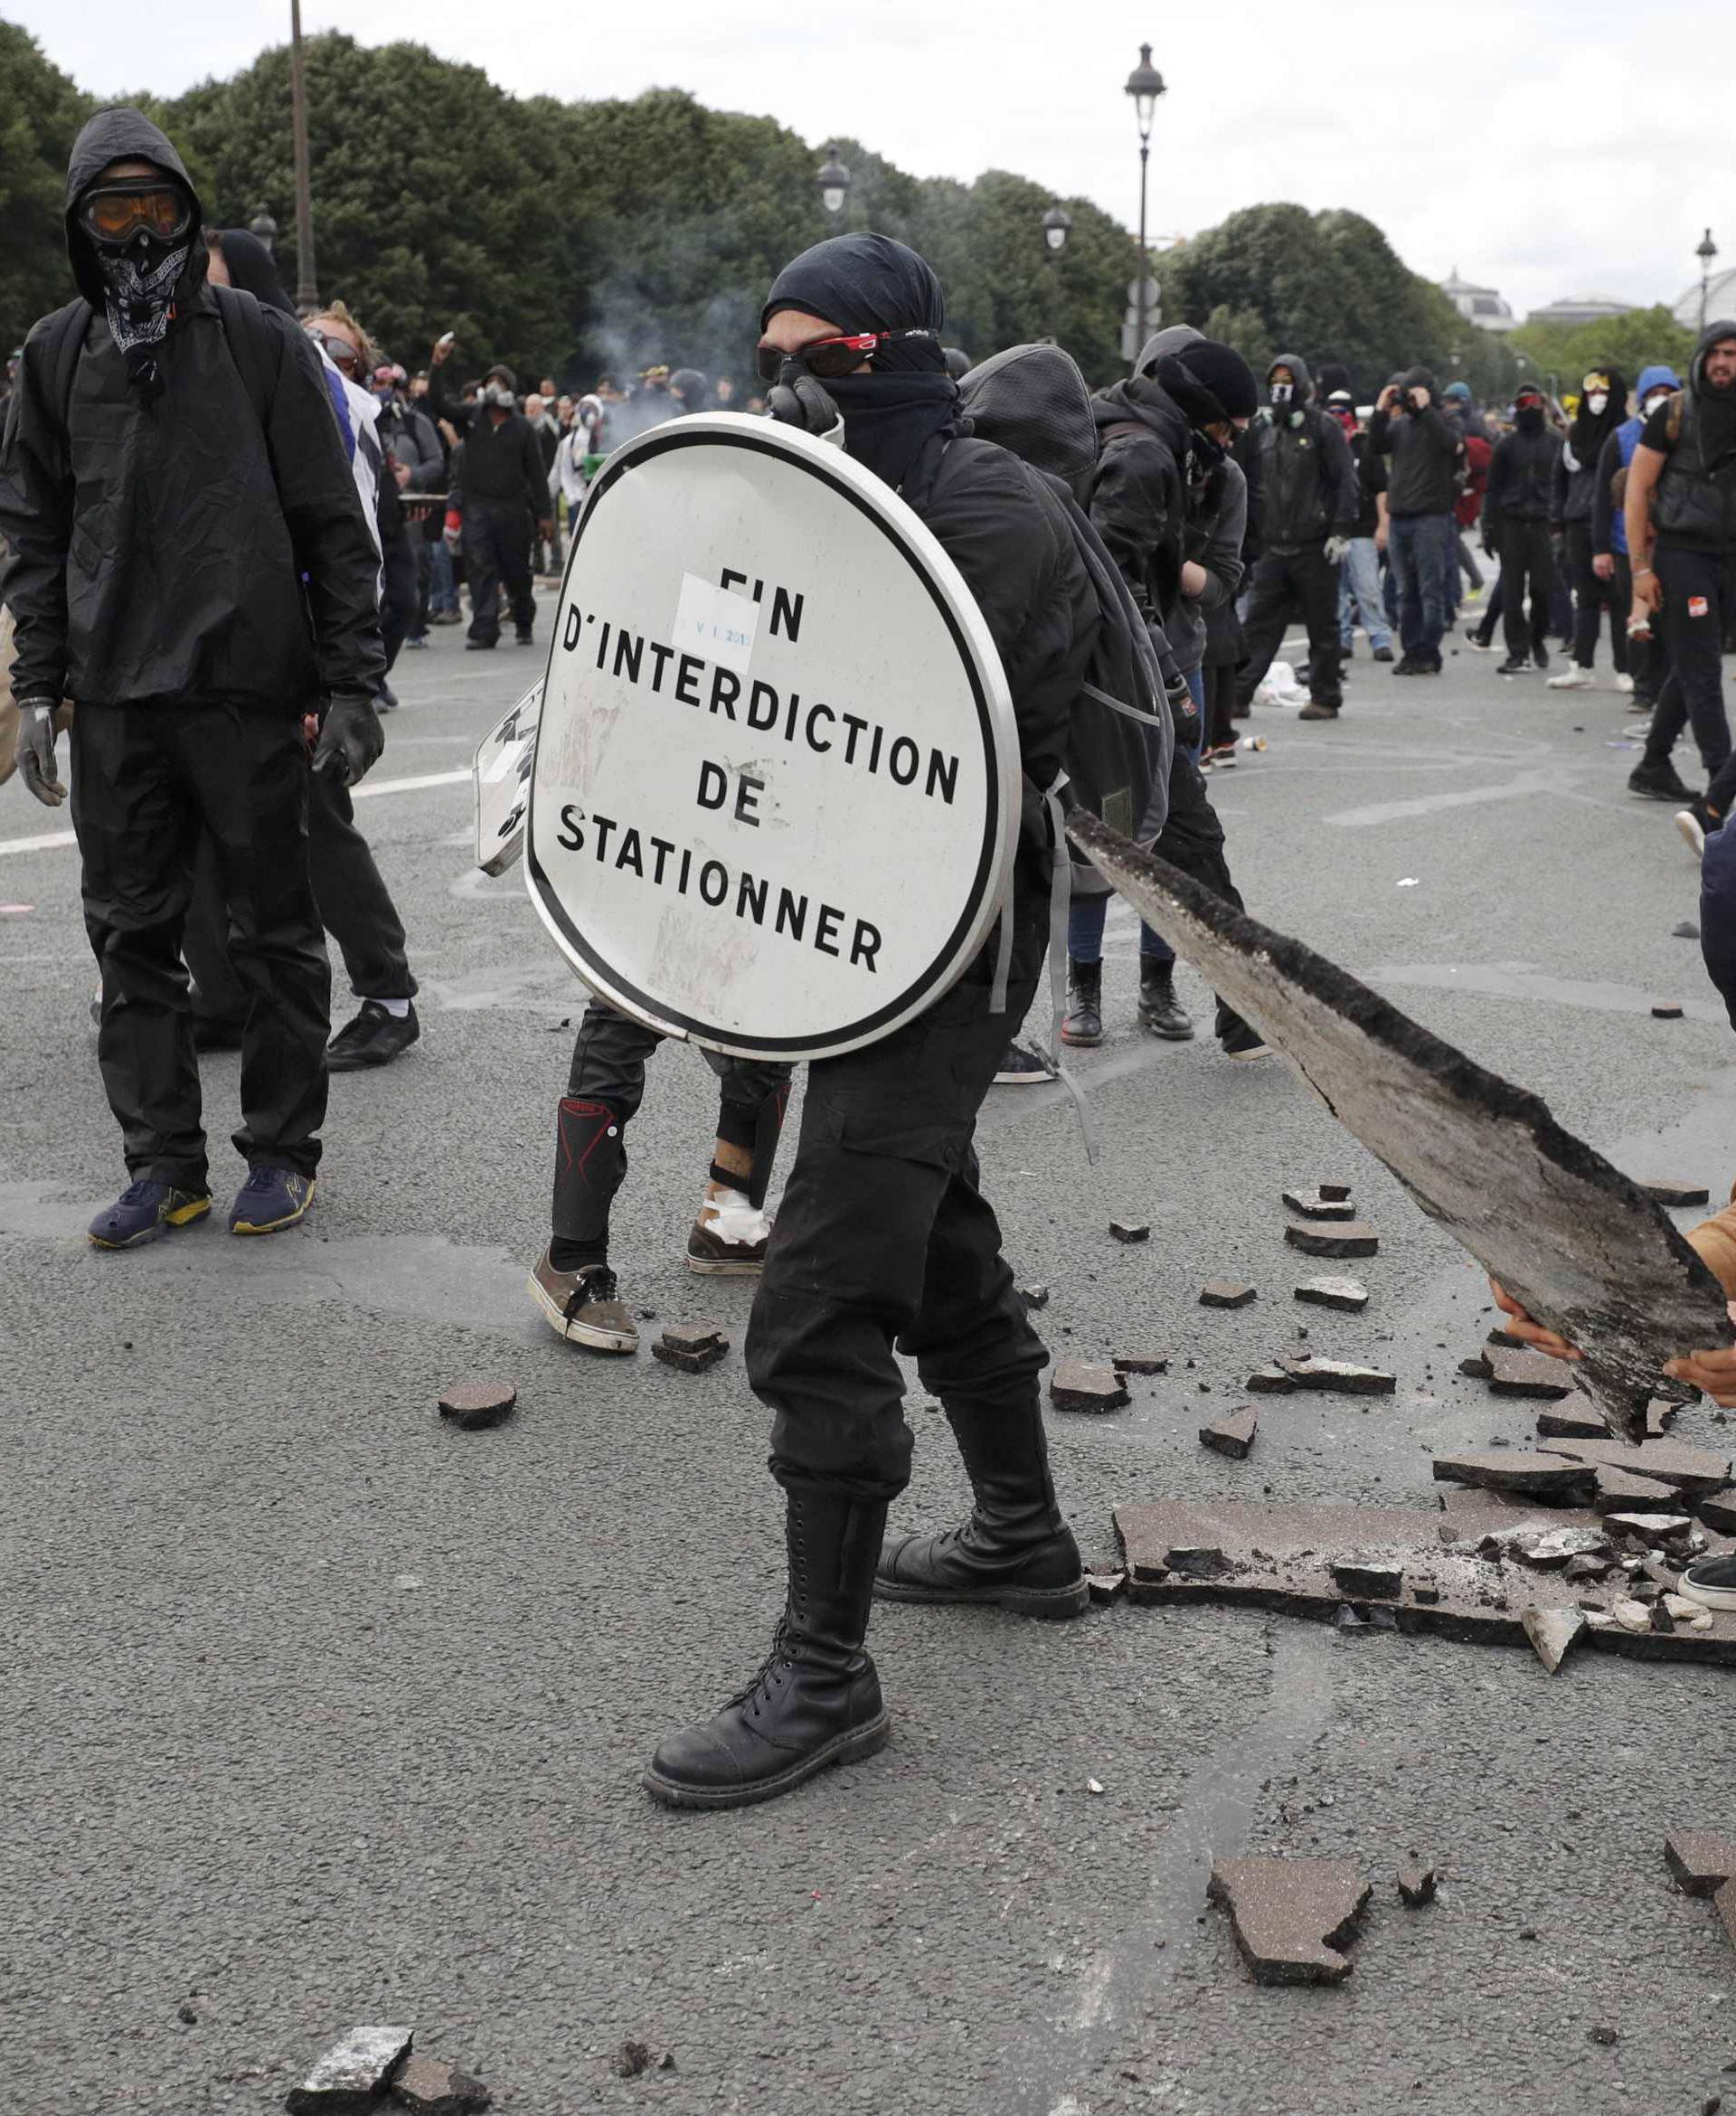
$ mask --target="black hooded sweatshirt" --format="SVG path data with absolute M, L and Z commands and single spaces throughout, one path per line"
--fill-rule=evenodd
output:
M 1296 354 L 1279 353 L 1268 370 L 1267 381 L 1279 365 L 1291 371 L 1294 387 L 1293 406 L 1302 413 L 1299 426 L 1274 409 L 1261 412 L 1250 430 L 1250 449 L 1257 460 L 1250 486 L 1259 494 L 1256 528 L 1262 549 L 1276 555 L 1294 554 L 1335 534 L 1349 537 L 1355 528 L 1360 502 L 1355 463 L 1338 421 L 1311 402 L 1312 381 L 1307 365 Z
M 1420 365 L 1406 372 L 1399 380 L 1405 393 L 1418 385 L 1430 391 L 1430 403 L 1419 412 L 1408 407 L 1398 414 L 1376 408 L 1368 429 L 1371 448 L 1392 459 L 1388 486 L 1389 515 L 1393 518 L 1454 512 L 1458 499 L 1457 475 L 1465 443 L 1456 425 L 1446 417 L 1434 395 L 1434 376 Z
M 1185 554 L 1192 430 L 1186 416 L 1161 383 L 1142 373 L 1103 390 L 1092 401 L 1100 455 L 1090 497 L 1090 517 L 1137 601 L 1162 622 L 1173 613 L 1180 595 L 1181 569 Z
M 1583 400 L 1571 425 L 1557 467 L 1553 515 L 1554 524 L 1590 523 L 1593 515 L 1599 460 L 1605 442 L 1626 420 L 1628 386 L 1622 373 L 1608 365 L 1587 370 L 1606 374 L 1609 381 L 1609 401 L 1600 416 L 1591 414 Z
M 230 703 L 268 711 L 308 711 L 322 693 L 373 694 L 385 675 L 376 606 L 378 562 L 316 353 L 294 321 L 268 307 L 259 310 L 269 423 L 263 428 L 231 352 L 207 275 L 197 201 L 178 155 L 160 130 L 133 110 L 100 111 L 84 126 L 72 149 L 66 190 L 68 248 L 80 298 L 32 328 L 0 457 L 0 528 L 16 553 L 4 589 L 18 625 L 14 694 L 113 704 Z M 148 401 L 133 387 L 109 332 L 97 260 L 73 212 L 81 194 L 113 160 L 144 157 L 184 184 L 194 206 L 188 261 L 176 288 L 175 316 L 157 351 L 162 392 Z M 64 420 L 49 352 L 69 323 L 83 335 Z

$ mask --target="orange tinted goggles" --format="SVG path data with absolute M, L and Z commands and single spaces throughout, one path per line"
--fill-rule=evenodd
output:
M 147 187 L 115 186 L 90 193 L 80 204 L 80 218 L 88 232 L 97 240 L 112 243 L 123 243 L 141 230 L 166 241 L 186 233 L 192 221 L 192 206 L 185 195 L 173 186 Z

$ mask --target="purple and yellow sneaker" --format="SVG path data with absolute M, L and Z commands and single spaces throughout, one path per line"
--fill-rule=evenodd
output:
M 209 1214 L 212 1201 L 208 1193 L 179 1188 L 147 1178 L 132 1182 L 111 1207 L 107 1207 L 90 1223 L 87 1233 L 91 1244 L 104 1250 L 121 1250 L 145 1245 L 172 1230 L 188 1225 Z
M 294 1224 L 307 1214 L 314 1200 L 315 1179 L 294 1171 L 261 1163 L 251 1166 L 247 1181 L 239 1192 L 231 1209 L 229 1229 L 233 1235 L 258 1235 L 273 1233 Z

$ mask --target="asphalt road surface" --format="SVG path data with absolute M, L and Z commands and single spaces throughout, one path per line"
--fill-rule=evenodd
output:
M 531 1311 L 524 1275 L 545 1237 L 552 1122 L 582 996 L 529 909 L 520 874 L 486 881 L 470 863 L 469 754 L 540 658 L 443 633 L 401 664 L 387 751 L 358 809 L 409 923 L 425 1034 L 393 1069 L 335 1080 L 316 1210 L 299 1230 L 243 1243 L 212 1223 L 128 1257 L 92 1252 L 81 1231 L 122 1178 L 85 1015 L 92 978 L 65 825 L 12 789 L 0 795 L 0 978 L 8 1082 L 0 1110 L 0 1392 L 5 1403 L 0 1639 L 0 2104 L 24 2116 L 270 2111 L 320 2045 L 356 2021 L 413 2023 L 419 2048 L 480 2073 L 512 2116 L 655 2109 L 673 2116 L 1694 2116 L 1736 2080 L 1736 1960 L 1708 1906 L 1672 1888 L 1659 1850 L 1669 1828 L 1736 1826 L 1736 1696 L 1727 1673 L 1581 1654 L 1552 1681 L 1529 1651 L 1332 1630 L 1234 1609 L 1099 1609 L 1071 1626 L 901 1606 L 876 1611 L 872 1640 L 896 1726 L 889 1750 L 774 1804 L 716 1817 L 666 1813 L 640 1791 L 638 1771 L 665 1729 L 713 1708 L 759 1662 L 781 1595 L 779 1512 L 740 1355 L 751 1285 L 693 1280 L 680 1261 L 711 1149 L 712 1076 L 678 1046 L 656 1061 L 614 1252 L 633 1306 L 730 1329 L 731 1357 L 702 1378 L 564 1347 Z M 1154 1345 L 1175 1357 L 1118 1417 L 1050 1417 L 1057 1480 L 1088 1556 L 1110 1559 L 1115 1504 L 1171 1494 L 1434 1503 L 1427 1448 L 1526 1435 L 1532 1418 L 1455 1374 L 1492 1319 L 1480 1275 L 1283 1067 L 1145 1039 L 1134 1025 L 1137 929 L 1118 908 L 1109 931 L 1106 1044 L 1080 1063 L 1103 1144 L 1093 1171 L 1060 1089 L 996 1090 L 982 1119 L 982 1160 L 1017 1270 L 1054 1289 L 1039 1325 L 1058 1355 Z M 1670 930 L 1696 913 L 1696 874 L 1664 809 L 1626 795 L 1630 713 L 1613 688 L 1555 694 L 1465 650 L 1431 683 L 1356 661 L 1339 725 L 1259 713 L 1269 749 L 1214 782 L 1235 871 L 1254 914 L 1300 935 L 1553 1110 L 1632 1173 L 1728 1184 L 1736 1167 L 1736 1051 L 1694 946 Z M 1245 1850 L 1351 1857 L 1376 1891 L 1349 1982 L 1335 1989 L 1255 1988 L 1204 1885 L 1210 1858 Z M 1362 1318 L 1297 1308 L 1279 1192 L 1344 1178 L 1383 1236 Z M 1294 1347 L 1300 1321 L 1311 1348 L 1395 1366 L 1395 1399 L 1288 1398 L 1269 1410 L 1250 1461 L 1208 1454 L 1195 1430 L 1263 1359 Z M 966 1490 L 941 1419 L 913 1403 L 917 1473 L 893 1524 L 945 1524 Z M 436 1416 L 441 1385 L 474 1374 L 517 1384 L 514 1422 L 467 1436 Z M 1413 1850 L 1448 1875 L 1433 1908 L 1401 1909 L 1392 1876 Z M 213 1139 L 234 1124 L 236 1059 L 203 1064 Z M 1195 1304 L 1209 1275 L 1247 1276 L 1260 1299 L 1231 1314 Z M 1106 1232 L 1117 1212 L 1150 1219 L 1151 1242 L 1122 1248 Z M 654 2069 L 622 2079 L 613 2060 L 627 2038 L 648 2045 Z M 219 1206 L 241 1165 L 216 1149 Z M 1722 1435 L 1696 1407 L 1680 1436 Z

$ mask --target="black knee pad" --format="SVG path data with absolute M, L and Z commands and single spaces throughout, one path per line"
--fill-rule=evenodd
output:
M 612 1200 L 625 1178 L 627 1165 L 623 1138 L 624 1122 L 617 1110 L 606 1101 L 564 1097 L 558 1105 L 557 1152 L 553 1192 L 552 1232 L 566 1241 L 600 1242 L 607 1238 Z
M 745 1190 L 756 1210 L 764 1204 L 792 1087 L 788 1069 L 755 1103 L 725 1101 L 720 1104 L 718 1137 L 726 1143 L 751 1151 L 753 1167 L 748 1180 L 712 1166 L 712 1179 Z

